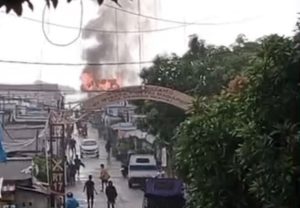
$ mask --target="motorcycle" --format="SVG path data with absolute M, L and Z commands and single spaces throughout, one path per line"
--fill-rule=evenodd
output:
M 128 174 L 128 167 L 126 165 L 122 165 L 121 170 L 122 176 L 125 178 L 127 178 Z

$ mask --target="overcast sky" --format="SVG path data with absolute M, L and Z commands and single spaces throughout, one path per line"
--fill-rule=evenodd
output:
M 184 0 L 141 0 L 141 13 L 150 16 L 177 21 L 215 23 L 229 23 L 224 24 L 205 26 L 195 25 L 164 31 L 143 34 L 141 38 L 142 61 L 152 60 L 156 54 L 175 52 L 179 54 L 183 53 L 186 49 L 189 34 L 198 34 L 201 39 L 205 39 L 208 43 L 220 45 L 230 45 L 235 39 L 237 35 L 242 33 L 246 35 L 248 39 L 253 40 L 259 37 L 273 33 L 289 36 L 293 34 L 300 6 L 300 0 Z M 94 46 L 96 42 L 94 39 L 84 40 L 80 38 L 72 45 L 65 47 L 57 47 L 47 41 L 42 31 L 42 22 L 44 5 L 42 0 L 33 0 L 35 8 L 33 13 L 27 8 L 21 18 L 11 14 L 4 14 L 2 8 L 0 14 L 0 60 L 6 60 L 36 62 L 84 63 L 83 50 Z M 0 63 L 0 83 L 31 83 L 36 80 L 42 80 L 48 82 L 68 85 L 79 89 L 80 83 L 80 74 L 84 66 L 40 66 L 5 63 Z M 69 5 L 61 1 L 57 10 L 47 10 L 43 15 L 48 22 L 76 27 L 80 27 L 80 15 L 81 9 L 79 0 L 75 0 Z M 50 40 L 59 43 L 66 43 L 72 41 L 80 31 L 72 29 L 67 29 L 45 25 L 46 32 Z M 104 6 L 100 10 L 92 0 L 83 0 L 83 26 L 97 17 L 102 10 L 111 11 L 113 18 L 116 12 Z M 119 48 L 124 48 L 125 43 L 131 39 L 129 49 L 131 56 L 125 61 L 139 61 L 138 44 L 138 36 L 133 34 L 119 35 Z M 142 30 L 148 30 L 173 27 L 177 27 L 179 24 L 148 20 L 144 18 L 140 18 Z M 121 27 L 124 30 L 137 30 L 138 17 L 132 15 L 131 20 L 136 22 Z M 136 5 L 123 8 L 137 13 Z M 131 69 L 138 73 L 140 66 L 125 66 Z M 118 16 L 130 15 L 119 11 Z M 138 0 L 132 0 L 130 4 L 136 4 Z M 108 29 L 98 27 L 94 29 Z

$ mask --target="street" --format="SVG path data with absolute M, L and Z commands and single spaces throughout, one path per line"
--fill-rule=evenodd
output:
M 128 187 L 127 180 L 122 177 L 120 170 L 121 166 L 120 162 L 116 161 L 115 158 L 111 158 L 110 162 L 107 161 L 107 154 L 105 150 L 105 141 L 101 139 L 99 140 L 100 148 L 100 158 L 86 158 L 82 159 L 82 160 L 86 167 L 81 169 L 80 177 L 76 179 L 76 185 L 71 187 L 67 187 L 67 192 L 71 191 L 78 200 L 80 204 L 80 207 L 85 208 L 87 207 L 86 195 L 83 191 L 84 184 L 87 179 L 88 181 L 88 176 L 92 174 L 96 187 L 98 193 L 95 197 L 94 208 L 107 208 L 105 193 L 100 191 L 101 190 L 101 186 L 99 177 L 100 173 L 100 164 L 104 164 L 107 168 L 113 182 L 117 190 L 118 194 L 116 204 L 116 208 L 141 208 L 143 200 L 143 192 L 138 189 L 129 189 Z M 89 127 L 88 138 L 98 138 L 98 134 L 96 129 Z M 77 137 L 77 152 L 79 149 L 80 138 Z

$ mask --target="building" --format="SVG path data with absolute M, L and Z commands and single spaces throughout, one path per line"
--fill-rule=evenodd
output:
M 35 182 L 32 176 L 32 158 L 9 158 L 6 163 L 0 163 L 0 176 L 3 180 L 2 186 L 0 185 L 1 196 L 0 199 L 0 208 L 4 207 L 8 205 L 18 207 L 44 208 L 48 208 L 50 195 L 47 188 L 40 184 Z
M 6 151 L 10 156 L 14 156 L 16 155 L 20 156 L 22 155 L 31 156 L 45 151 L 45 146 L 46 139 L 44 134 L 45 130 L 45 125 L 28 125 L 18 124 L 14 124 L 12 125 L 8 125 L 4 126 L 3 137 L 3 145 Z
M 19 105 L 31 107 L 50 108 L 56 108 L 60 105 L 62 105 L 64 101 L 64 97 L 62 93 L 57 84 L 34 84 L 18 85 L 0 84 L 0 109 L 5 110 L 13 108 L 14 110 L 14 106 Z

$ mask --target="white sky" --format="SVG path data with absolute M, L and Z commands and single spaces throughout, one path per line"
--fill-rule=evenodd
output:
M 157 54 L 175 52 L 180 54 L 186 50 L 189 34 L 198 34 L 201 39 L 205 39 L 208 43 L 229 45 L 234 42 L 237 35 L 242 33 L 246 35 L 248 39 L 253 40 L 259 37 L 273 33 L 277 33 L 288 36 L 292 35 L 300 8 L 300 0 L 184 0 L 141 0 L 142 5 L 141 12 L 146 15 L 189 22 L 233 22 L 240 21 L 240 24 L 231 24 L 219 26 L 190 26 L 169 31 L 146 34 L 142 35 L 142 60 L 151 60 Z M 0 12 L 0 60 L 8 60 L 38 62 L 49 62 L 80 63 L 85 61 L 81 58 L 83 49 L 93 45 L 94 41 L 83 41 L 81 38 L 68 47 L 59 47 L 51 45 L 45 38 L 42 32 L 42 24 L 18 17 Z M 0 63 L 0 83 L 31 83 L 37 79 L 53 83 L 68 85 L 79 89 L 80 83 L 80 74 L 83 66 L 70 67 L 58 66 L 41 66 Z M 61 0 L 57 10 L 46 11 L 45 17 L 49 22 L 78 27 L 80 18 L 80 1 L 76 0 L 67 5 L 66 1 Z M 78 30 L 64 29 L 46 25 L 46 29 L 51 40 L 60 43 L 67 43 L 77 36 Z M 84 26 L 90 20 L 96 17 L 99 9 L 92 0 L 84 0 L 84 13 L 83 18 Z M 41 20 L 45 1 L 33 0 L 35 8 L 33 13 L 27 8 L 22 17 L 29 17 L 34 19 Z M 176 26 L 176 24 L 152 21 L 148 26 L 144 26 L 143 30 Z M 132 61 L 139 61 L 137 48 L 132 45 Z M 137 30 L 136 26 L 127 30 Z M 138 0 L 132 0 L 133 5 Z M 121 4 L 126 0 L 119 0 Z M 138 70 L 136 65 L 133 69 Z

